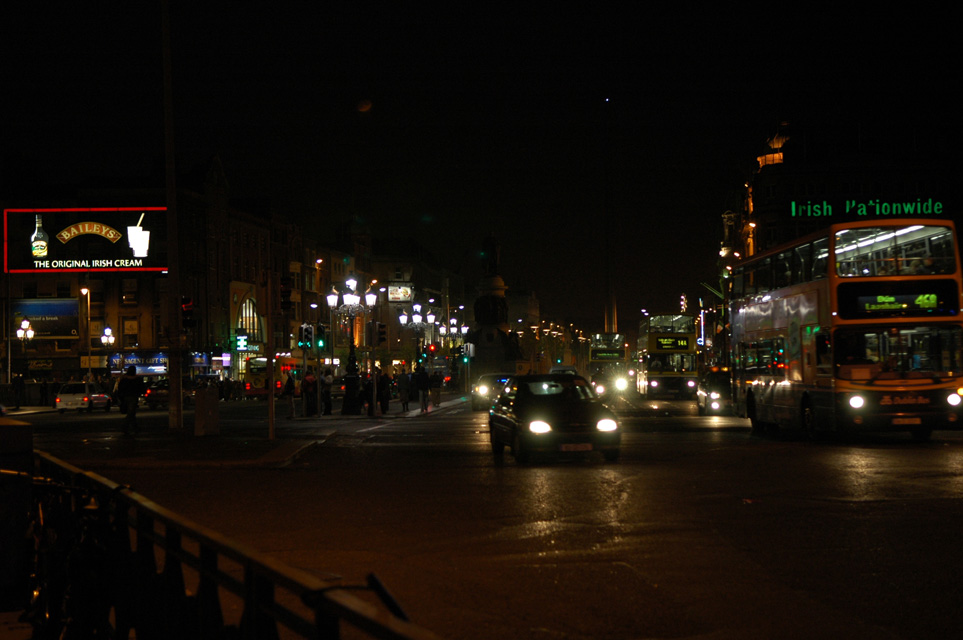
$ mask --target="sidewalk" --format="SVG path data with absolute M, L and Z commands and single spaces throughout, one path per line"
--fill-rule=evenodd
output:
M 397 411 L 381 416 L 344 416 L 339 413 L 329 416 L 287 419 L 283 414 L 276 416 L 274 439 L 270 438 L 267 420 L 243 426 L 221 424 L 217 435 L 195 435 L 193 411 L 185 412 L 184 428 L 178 431 L 154 428 L 126 436 L 119 432 L 103 434 L 97 437 L 59 442 L 53 439 L 45 441 L 34 436 L 35 447 L 83 469 L 146 467 L 155 468 L 213 468 L 282 467 L 291 463 L 307 448 L 323 443 L 340 430 L 354 432 L 363 424 L 368 428 L 397 420 L 426 415 L 455 408 L 466 402 L 468 397 L 460 394 L 444 394 L 440 405 L 423 415 L 419 407 L 404 413 Z M 19 417 L 42 412 L 53 412 L 53 408 L 24 406 L 17 410 L 7 409 L 6 418 L 15 420 Z

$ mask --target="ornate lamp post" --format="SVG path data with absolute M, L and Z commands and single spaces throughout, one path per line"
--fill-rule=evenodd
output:
M 334 287 L 326 299 L 332 314 L 337 313 L 345 314 L 350 318 L 349 327 L 349 355 L 344 378 L 345 386 L 345 394 L 342 406 L 342 415 L 355 415 L 360 414 L 360 399 L 359 395 L 360 379 L 354 337 L 354 325 L 356 316 L 360 313 L 364 312 L 365 308 L 361 303 L 361 296 L 356 292 L 357 280 L 350 279 L 345 282 L 345 290 L 341 293 Z M 371 306 L 376 303 L 377 295 L 369 293 L 365 297 L 365 302 Z
M 16 334 L 22 345 L 23 352 L 25 353 L 26 343 L 33 339 L 35 334 L 29 319 L 23 318 L 20 327 L 17 329 Z
M 429 327 L 433 327 L 436 317 L 429 307 L 425 315 L 422 314 L 422 304 L 414 303 L 411 308 L 410 322 L 409 316 L 403 309 L 399 316 L 399 322 L 402 328 L 408 327 L 414 330 L 419 336 L 416 341 L 416 361 L 417 359 L 417 353 L 421 350 L 425 330 Z

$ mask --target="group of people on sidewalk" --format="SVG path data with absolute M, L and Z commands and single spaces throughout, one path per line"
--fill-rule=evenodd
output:
M 373 414 L 376 403 L 383 415 L 389 413 L 389 404 L 396 390 L 402 412 L 408 412 L 411 400 L 420 401 L 421 412 L 427 412 L 430 406 L 440 405 L 440 395 L 443 382 L 441 374 L 437 371 L 430 375 L 423 366 L 419 365 L 410 373 L 403 368 L 393 376 L 383 369 L 375 369 L 373 374 L 363 374 L 359 394 L 362 412 Z M 327 367 L 320 378 L 316 377 L 313 368 L 309 367 L 301 383 L 302 413 L 304 417 L 332 414 L 332 390 L 334 383 L 333 371 Z M 286 399 L 289 407 L 288 419 L 293 419 L 297 414 L 295 399 L 298 391 L 293 376 L 288 376 L 282 389 L 282 398 Z

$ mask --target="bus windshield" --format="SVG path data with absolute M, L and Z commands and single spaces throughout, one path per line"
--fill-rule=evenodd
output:
M 960 376 L 963 359 L 961 352 L 961 328 L 957 326 L 903 325 L 897 327 L 865 327 L 840 329 L 836 331 L 834 343 L 834 361 L 837 377 L 857 381 L 869 381 L 893 379 L 925 378 L 929 379 L 956 376 Z
M 952 228 L 946 226 L 924 225 L 913 224 L 904 226 L 859 227 L 839 230 L 835 235 L 835 250 L 837 274 L 842 277 L 874 277 L 896 275 L 921 275 L 954 273 L 956 269 Z

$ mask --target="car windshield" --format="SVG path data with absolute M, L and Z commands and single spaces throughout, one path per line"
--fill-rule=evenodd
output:
M 520 388 L 525 393 L 537 398 L 553 401 L 594 401 L 596 397 L 591 388 L 584 379 L 571 377 L 567 379 L 535 380 L 521 383 Z

